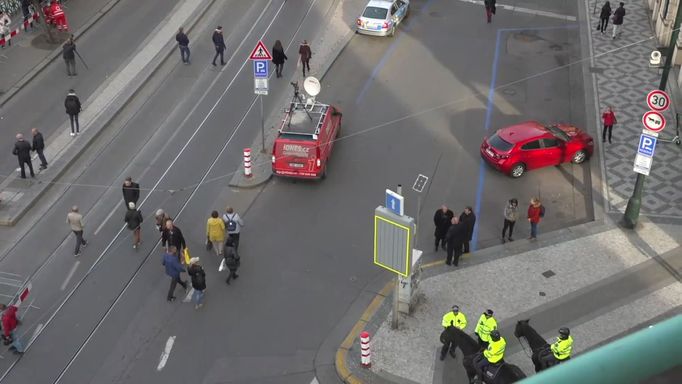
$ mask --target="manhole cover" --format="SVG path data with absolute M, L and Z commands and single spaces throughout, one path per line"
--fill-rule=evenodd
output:
M 542 273 L 542 274 L 545 278 L 549 278 L 555 275 L 555 273 L 551 270 L 549 270 Z

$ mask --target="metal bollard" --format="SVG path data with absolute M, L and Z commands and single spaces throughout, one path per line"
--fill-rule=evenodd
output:
M 246 147 L 243 151 L 244 165 L 244 174 L 247 178 L 252 176 L 251 163 L 251 149 Z
M 367 331 L 363 331 L 360 335 L 361 345 L 361 365 L 365 368 L 370 368 L 371 366 L 370 353 L 371 355 L 370 348 L 370 335 Z

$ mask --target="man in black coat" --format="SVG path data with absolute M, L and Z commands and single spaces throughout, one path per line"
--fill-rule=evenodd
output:
M 71 36 L 63 45 L 62 55 L 66 65 L 67 71 L 67 76 L 77 76 L 76 69 L 75 55 L 76 53 L 76 46 L 73 40 L 73 36 Z
M 435 227 L 435 251 L 438 251 L 439 244 L 441 244 L 442 249 L 445 250 L 446 240 L 446 235 L 449 227 L 450 227 L 452 218 L 454 217 L 454 213 L 448 209 L 446 205 L 442 205 L 441 208 L 436 211 L 433 219 Z
M 42 135 L 37 128 L 32 128 L 32 134 L 33 138 L 32 143 L 32 150 L 37 153 L 41 161 L 40 170 L 46 169 L 48 164 L 45 157 L 43 152 L 45 147 L 44 140 Z
M 165 223 L 165 227 L 162 233 L 162 246 L 166 248 L 167 251 L 169 251 L 171 246 L 175 246 L 177 249 L 180 255 L 182 255 L 182 250 L 186 247 L 186 243 L 182 231 L 178 227 L 174 225 L 173 220 L 169 219 Z
M 24 165 L 27 164 L 29 168 L 31 177 L 35 177 L 34 171 L 32 165 L 30 154 L 31 149 L 31 145 L 25 141 L 22 134 L 18 133 L 16 136 L 17 141 L 16 142 L 13 150 L 13 154 L 17 156 L 18 160 L 21 170 L 21 178 L 26 179 L 25 169 Z
M 65 99 L 64 103 L 66 112 L 70 116 L 71 130 L 70 136 L 76 136 L 79 132 L 79 123 L 78 116 L 82 108 L 80 101 L 73 89 L 70 89 Z
M 464 210 L 460 217 L 460 222 L 464 225 L 466 235 L 463 244 L 463 253 L 469 253 L 470 249 L 470 242 L 472 239 L 476 218 L 475 214 L 473 213 L 472 208 L 468 206 Z
M 124 204 L 127 208 L 130 202 L 133 202 L 136 206 L 140 195 L 140 187 L 138 183 L 132 181 L 132 177 L 127 177 L 124 182 L 122 188 L 123 196 L 124 200 Z
M 222 32 L 222 26 L 218 26 L 215 30 L 212 36 L 212 40 L 214 44 L 216 52 L 212 62 L 212 66 L 216 66 L 216 60 L 219 55 L 221 60 L 221 65 L 225 66 L 224 57 L 224 52 L 226 48 L 226 44 L 225 44 Z
M 180 27 L 176 36 L 176 42 L 177 40 L 183 63 L 190 64 L 190 57 L 189 40 L 182 27 Z
M 446 264 L 451 265 L 458 266 L 459 257 L 461 256 L 463 243 L 466 236 L 466 230 L 464 226 L 460 221 L 458 217 L 453 217 L 451 221 L 451 225 L 448 230 L 446 235 L 447 247 L 447 255 Z

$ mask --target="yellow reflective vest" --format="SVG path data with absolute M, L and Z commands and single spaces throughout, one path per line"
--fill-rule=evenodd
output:
M 564 360 L 570 356 L 572 349 L 573 340 L 571 336 L 568 336 L 568 338 L 564 340 L 558 338 L 557 341 L 551 345 L 551 350 L 554 356 L 558 360 Z
M 456 314 L 452 311 L 448 311 L 442 318 L 442 326 L 445 328 L 452 325 L 462 330 L 467 326 L 467 320 L 465 315 L 461 311 Z
M 492 364 L 496 363 L 503 359 L 506 346 L 506 340 L 501 336 L 499 341 L 490 341 L 484 353 L 485 358 Z
M 485 342 L 490 342 L 490 332 L 495 329 L 497 329 L 497 323 L 494 317 L 487 318 L 483 313 L 479 319 L 477 325 L 475 329 L 475 333 Z

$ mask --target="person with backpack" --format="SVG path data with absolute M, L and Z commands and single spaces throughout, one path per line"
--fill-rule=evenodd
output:
M 133 232 L 133 249 L 137 249 L 141 241 L 141 224 L 143 221 L 143 217 L 140 210 L 136 208 L 135 202 L 130 201 L 128 204 L 128 209 L 126 212 L 124 220 L 127 225 L 128 229 Z
M 226 206 L 226 213 L 221 217 L 225 223 L 225 228 L 227 232 L 229 237 L 233 240 L 235 250 L 238 250 L 239 246 L 240 236 L 241 227 L 245 225 L 239 214 L 230 206 Z
M 205 272 L 199 263 L 200 259 L 197 257 L 192 257 L 190 260 L 190 264 L 187 270 L 188 275 L 191 277 L 191 281 L 192 287 L 194 291 L 192 295 L 192 300 L 195 304 L 195 310 L 197 310 L 203 306 L 204 292 L 206 288 Z
M 539 198 L 533 197 L 530 202 L 527 214 L 528 220 L 530 223 L 530 235 L 529 240 L 536 240 L 537 234 L 537 230 L 538 224 L 545 215 L 545 209 L 541 202 Z
M 224 254 L 225 264 L 229 270 L 228 275 L 226 282 L 229 286 L 232 278 L 236 279 L 240 276 L 236 273 L 240 264 L 240 258 L 237 252 L 237 250 L 231 236 L 228 236 L 226 241 Z

